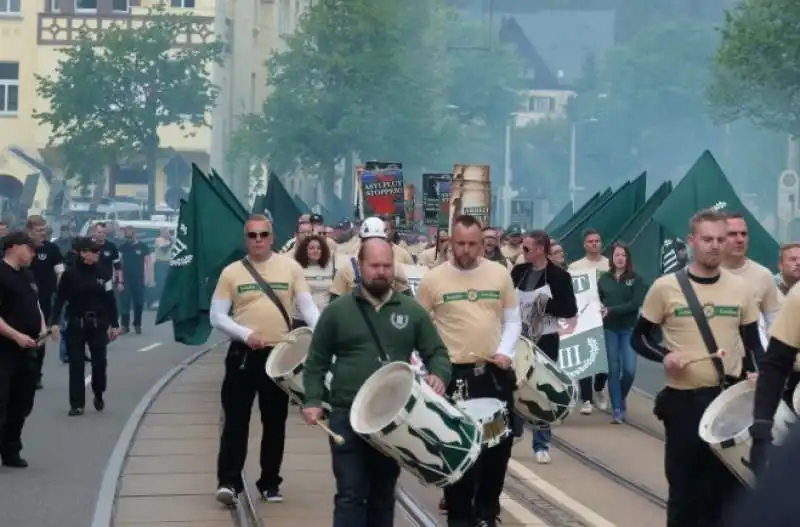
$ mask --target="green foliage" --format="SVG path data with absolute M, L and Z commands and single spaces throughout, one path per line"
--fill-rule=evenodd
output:
M 388 0 L 342 0 L 315 3 L 302 21 L 298 32 L 287 38 L 287 50 L 272 57 L 268 66 L 273 91 L 258 115 L 245 116 L 234 135 L 228 156 L 232 163 L 269 160 L 270 169 L 283 174 L 299 169 L 317 170 L 324 176 L 326 184 L 332 185 L 333 166 L 352 152 L 362 159 L 396 160 L 413 167 L 430 167 L 431 162 L 473 153 L 462 139 L 482 135 L 472 127 L 503 127 L 508 114 L 516 108 L 515 95 L 510 90 L 518 69 L 513 51 L 490 40 L 485 28 L 463 22 L 453 12 L 423 0 L 398 3 Z M 458 49 L 458 43 L 468 36 L 475 49 Z
M 148 147 L 158 147 L 156 131 L 161 126 L 178 125 L 190 136 L 193 128 L 206 125 L 206 113 L 213 107 L 218 91 L 208 76 L 212 62 L 220 60 L 222 43 L 200 44 L 185 48 L 175 48 L 176 37 L 184 34 L 193 17 L 167 13 L 162 6 L 149 11 L 147 19 L 142 25 L 130 28 L 120 27 L 105 30 L 96 41 L 87 36 L 72 46 L 64 48 L 54 76 L 37 76 L 37 93 L 48 102 L 49 109 L 35 112 L 35 118 L 52 129 L 50 145 L 63 146 L 70 174 L 85 180 L 94 178 L 103 173 L 95 167 L 113 154 L 117 159 L 140 154 Z
M 800 69 L 800 35 L 795 31 L 800 23 L 800 4 L 786 0 L 753 0 L 741 4 L 727 13 L 722 30 L 722 41 L 715 57 L 714 81 L 709 89 L 709 97 L 717 119 L 723 122 L 729 122 L 741 118 L 747 119 L 758 126 L 795 135 L 800 134 L 800 102 L 796 96 Z

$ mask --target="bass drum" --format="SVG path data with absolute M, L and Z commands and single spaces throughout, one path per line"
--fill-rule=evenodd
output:
M 350 410 L 350 420 L 353 430 L 380 451 L 396 460 L 402 467 L 412 473 L 426 486 L 445 487 L 458 481 L 477 460 L 482 450 L 482 425 L 474 421 L 464 412 L 436 393 L 416 375 L 409 363 L 393 362 L 382 367 L 370 376 L 357 393 Z
M 514 394 L 514 412 L 530 424 L 535 425 L 548 424 L 552 425 L 561 423 L 566 419 L 576 404 L 578 393 L 577 384 L 527 338 L 520 337 L 517 343 L 514 364 L 517 380 L 517 388 Z
M 743 381 L 725 390 L 712 401 L 705 411 L 700 422 L 698 431 L 700 436 L 729 470 L 745 485 L 753 487 L 754 477 L 748 462 L 752 440 L 749 429 L 753 422 L 753 415 L 755 387 L 753 382 Z M 785 402 L 781 400 L 775 414 L 772 428 L 773 442 L 778 445 L 783 442 L 788 434 L 789 426 L 796 420 L 796 416 Z
M 313 331 L 307 327 L 301 327 L 290 332 L 285 340 L 276 345 L 270 353 L 265 365 L 266 374 L 286 393 L 293 402 L 302 406 L 305 396 L 304 392 L 303 379 L 304 364 L 309 351 Z M 326 378 L 326 387 L 330 386 L 332 376 L 329 372 Z M 328 408 L 327 403 L 323 403 L 323 407 Z

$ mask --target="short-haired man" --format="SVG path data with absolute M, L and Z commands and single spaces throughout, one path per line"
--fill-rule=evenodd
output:
M 788 292 L 800 279 L 800 243 L 795 242 L 783 245 L 780 249 L 778 267 L 780 272 L 773 276 L 779 291 L 785 296 Z
M 702 527 L 721 524 L 724 507 L 737 495 L 739 483 L 698 434 L 699 423 L 707 407 L 721 392 L 724 385 L 738 381 L 755 368 L 750 351 L 760 356 L 763 351 L 758 329 L 758 308 L 749 288 L 742 278 L 720 268 L 729 234 L 724 214 L 708 208 L 691 218 L 688 241 L 695 258 L 684 270 L 658 277 L 647 294 L 632 337 L 632 346 L 645 359 L 663 363 L 666 375 L 666 386 L 656 397 L 654 412 L 665 427 L 665 468 L 669 491 L 667 511 L 667 527 Z M 705 317 L 717 349 L 708 350 L 681 285 L 683 279 L 694 293 Z M 661 327 L 663 345 L 654 339 L 654 329 Z M 724 349 L 725 357 L 711 356 Z
M 288 397 L 266 373 L 265 364 L 274 346 L 285 339 L 292 328 L 290 314 L 296 305 L 308 327 L 314 328 L 319 315 L 301 266 L 294 260 L 272 251 L 272 224 L 264 215 L 253 215 L 246 221 L 244 230 L 247 257 L 226 267 L 222 272 L 211 301 L 210 318 L 212 325 L 233 339 L 225 363 L 225 373 L 221 393 L 224 416 L 217 467 L 218 487 L 215 499 L 228 506 L 235 504 L 242 489 L 241 473 L 246 459 L 251 411 L 254 398 L 257 393 L 262 423 L 262 432 L 260 456 L 261 476 L 256 485 L 262 498 L 269 502 L 281 502 L 282 498 L 279 488 L 282 481 L 280 474 L 284 450 L 286 421 L 288 414 Z
M 330 428 L 345 439 L 344 445 L 330 444 L 336 485 L 333 527 L 383 527 L 392 525 L 394 516 L 394 492 L 400 469 L 397 462 L 380 452 L 355 433 L 350 424 L 350 408 L 360 387 L 383 363 L 396 361 L 409 362 L 412 352 L 417 349 L 429 373 L 425 380 L 438 393 L 442 394 L 450 378 L 450 365 L 446 350 L 428 314 L 413 299 L 392 290 L 394 261 L 391 243 L 381 237 L 364 240 L 359 249 L 358 262 L 362 279 L 360 285 L 325 309 L 314 332 L 304 374 L 304 382 L 306 399 L 303 413 L 308 424 L 316 424 L 323 416 L 324 381 L 334 359 L 336 367 L 330 386 Z

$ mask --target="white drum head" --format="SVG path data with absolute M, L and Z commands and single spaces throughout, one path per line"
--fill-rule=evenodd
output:
M 455 405 L 469 416 L 478 419 L 489 418 L 505 407 L 505 404 L 500 400 L 492 398 L 478 398 L 474 399 L 460 401 Z
M 350 415 L 351 426 L 356 433 L 366 435 L 377 433 L 395 420 L 407 403 L 414 389 L 416 381 L 414 371 L 408 363 L 395 362 L 384 366 L 371 375 L 359 390 L 352 404 Z
M 703 440 L 710 444 L 714 444 L 736 439 L 743 434 L 749 436 L 749 428 L 753 422 L 753 412 L 755 388 L 751 383 L 746 381 L 739 383 L 724 391 L 712 401 L 704 413 L 700 423 L 699 434 Z
M 531 372 L 534 365 L 534 349 L 532 343 L 527 339 L 523 337 L 519 337 L 515 344 L 515 354 L 513 364 L 518 385 L 525 381 Z
M 287 337 L 287 341 L 276 345 L 270 354 L 266 363 L 265 367 L 267 375 L 272 378 L 279 378 L 287 374 L 293 373 L 297 367 L 304 363 L 308 353 L 312 336 L 312 330 L 306 327 L 293 330 Z

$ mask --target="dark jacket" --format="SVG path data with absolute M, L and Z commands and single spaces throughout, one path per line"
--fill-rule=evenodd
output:
M 62 275 L 59 284 L 50 321 L 51 325 L 58 325 L 62 310 L 67 303 L 66 317 L 69 319 L 85 317 L 88 312 L 102 319 L 103 323 L 115 328 L 119 327 L 116 300 L 114 294 L 112 269 L 99 264 L 87 265 L 78 259 Z
M 570 272 L 548 261 L 544 271 L 537 283 L 532 288 L 527 282 L 527 277 L 532 269 L 532 264 L 526 263 L 515 265 L 511 271 L 511 277 L 515 287 L 523 291 L 530 291 L 542 287 L 547 283 L 550 287 L 552 297 L 548 302 L 545 308 L 545 313 L 558 318 L 570 318 L 576 316 L 578 309 Z
M 439 377 L 447 386 L 451 375 L 451 365 L 448 353 L 428 313 L 411 297 L 395 292 L 378 312 L 361 293 L 361 287 L 356 287 L 353 291 L 330 303 L 322 313 L 315 327 L 303 375 L 306 401 L 305 405 L 309 407 L 320 407 L 325 390 L 324 381 L 329 370 L 334 374 L 330 384 L 329 401 L 332 408 L 349 409 L 358 391 L 367 379 L 382 366 L 381 355 L 370 330 L 360 311 L 359 303 L 372 323 L 381 345 L 390 361 L 410 362 L 412 352 L 416 349 L 429 372 Z
M 615 331 L 632 329 L 635 324 L 647 290 L 642 277 L 635 273 L 618 281 L 612 272 L 604 272 L 598 276 L 598 289 L 600 301 L 607 310 L 607 314 L 603 321 L 604 328 Z

